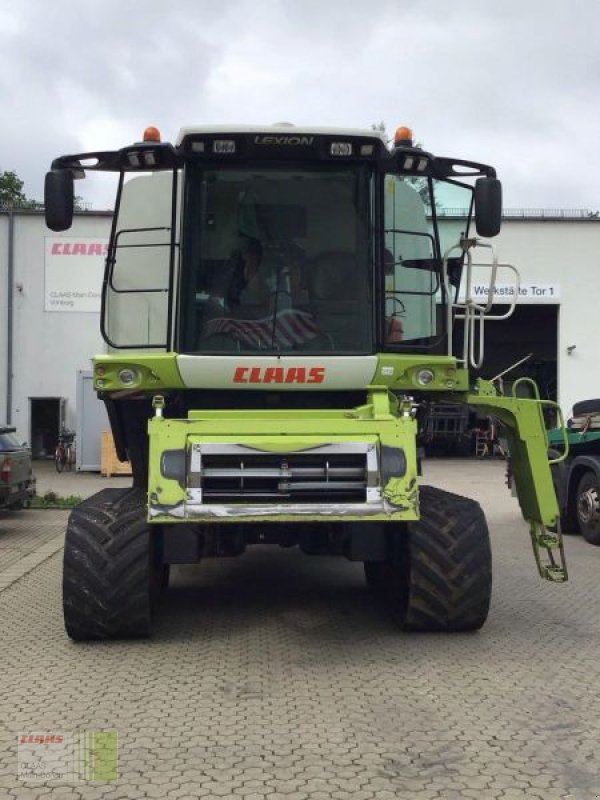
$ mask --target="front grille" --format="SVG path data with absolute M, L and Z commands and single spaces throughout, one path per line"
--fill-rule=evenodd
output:
M 203 503 L 209 504 L 235 502 L 283 502 L 300 503 L 329 502 L 365 503 L 367 493 L 367 452 L 322 452 L 275 454 L 253 451 L 201 454 L 200 481 Z

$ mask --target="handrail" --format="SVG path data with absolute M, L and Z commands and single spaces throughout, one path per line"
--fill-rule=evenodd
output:
M 564 451 L 557 457 L 548 459 L 549 465 L 559 463 L 565 459 L 569 452 L 569 447 L 568 432 L 566 427 L 562 410 L 558 403 L 551 400 L 546 400 L 541 398 L 539 392 L 539 388 L 536 382 L 531 378 L 524 376 L 514 381 L 512 385 L 512 396 L 517 398 L 517 390 L 520 385 L 525 384 L 530 385 L 533 389 L 534 399 L 542 406 L 550 407 L 557 412 L 558 418 L 558 425 L 563 439 Z M 547 449 L 549 448 L 548 431 L 544 428 Z
M 461 240 L 446 250 L 442 262 L 442 275 L 447 301 L 448 354 L 453 356 L 453 324 L 455 320 L 464 320 L 464 330 L 463 353 L 459 361 L 476 369 L 482 367 L 484 355 L 484 323 L 486 319 L 496 321 L 505 319 L 511 316 L 515 309 L 519 290 L 519 273 L 515 267 L 506 263 L 499 264 L 494 245 L 482 242 L 475 238 Z M 515 275 L 515 290 L 506 313 L 494 315 L 489 313 L 495 301 L 496 280 L 499 267 L 510 269 Z M 453 288 L 450 283 L 448 272 L 448 261 L 450 254 L 459 248 L 466 257 L 465 294 L 464 302 L 455 301 L 451 298 Z M 491 268 L 490 281 L 485 304 L 476 303 L 472 295 L 473 267 Z M 492 255 L 491 264 L 474 264 L 471 250 L 476 247 L 483 247 L 489 249 Z M 479 328 L 477 349 L 475 342 L 477 324 Z

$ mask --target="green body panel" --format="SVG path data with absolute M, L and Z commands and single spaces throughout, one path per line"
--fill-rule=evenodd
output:
M 378 364 L 374 382 L 384 385 L 395 391 L 443 392 L 452 391 L 463 392 L 468 390 L 469 384 L 469 375 L 468 370 L 458 367 L 456 358 L 448 356 L 436 356 L 414 355 L 385 353 L 378 356 Z M 416 377 L 422 369 L 430 369 L 433 373 L 433 379 L 430 384 L 423 386 Z
M 122 353 L 106 355 L 98 355 L 93 358 L 94 376 L 94 387 L 100 391 L 121 391 L 125 390 L 146 391 L 159 391 L 165 389 L 172 389 L 185 388 L 177 367 L 176 353 L 142 353 L 138 351 L 123 351 Z M 118 373 L 125 368 L 134 368 L 138 374 L 138 379 L 132 384 L 125 385 L 119 380 Z
M 204 388 L 200 386 L 185 386 L 177 366 L 178 352 L 158 353 L 134 351 L 124 351 L 116 354 L 98 355 L 93 359 L 94 371 L 94 385 L 97 391 L 155 391 L 190 388 Z M 395 391 L 435 393 L 453 391 L 467 391 L 469 378 L 467 370 L 458 368 L 456 359 L 448 356 L 432 356 L 384 353 L 378 354 L 376 370 L 370 383 L 383 386 Z M 134 369 L 138 375 L 136 382 L 125 385 L 119 380 L 119 372 L 125 368 Z M 418 381 L 418 373 L 425 369 L 434 373 L 431 382 L 425 386 Z M 328 387 L 316 384 L 303 387 L 317 391 Z M 216 359 L 228 358 L 233 363 L 239 363 L 239 358 L 228 355 Z M 240 388 L 232 384 L 232 388 Z
M 374 520 L 386 521 L 415 520 L 419 518 L 417 481 L 416 422 L 409 409 L 404 407 L 383 387 L 370 387 L 367 404 L 352 410 L 287 410 L 191 411 L 188 419 L 168 419 L 157 415 L 149 421 L 150 453 L 149 480 L 149 521 L 154 522 L 179 522 L 204 520 L 217 523 L 261 521 L 282 522 L 321 520 Z M 379 500 L 368 508 L 366 504 L 354 508 L 352 504 L 338 507 L 325 495 L 317 508 L 314 503 L 304 509 L 292 504 L 286 509 L 284 502 L 254 510 L 252 505 L 232 507 L 218 513 L 209 507 L 194 511 L 192 502 L 199 476 L 193 469 L 193 448 L 208 444 L 233 445 L 257 453 L 278 453 L 289 454 L 313 451 L 318 447 L 355 445 L 379 451 L 383 446 L 403 451 L 406 465 L 403 475 L 389 475 L 385 486 L 371 487 L 375 496 L 379 491 Z M 184 482 L 165 477 L 161 463 L 164 451 L 185 451 L 186 477 Z
M 498 420 L 504 427 L 507 436 L 513 475 L 520 507 L 524 518 L 529 523 L 533 549 L 540 576 L 558 582 L 567 581 L 567 574 L 561 533 L 558 528 L 559 510 L 548 457 L 548 436 L 543 415 L 543 406 L 556 405 L 539 399 L 499 396 L 491 382 L 477 381 L 476 392 L 467 395 L 466 402 Z M 555 528 L 558 532 L 550 532 L 547 528 Z M 544 556 L 548 557 L 546 563 L 541 560 Z
M 468 403 L 500 421 L 504 427 L 507 435 L 513 473 L 515 478 L 519 502 L 524 518 L 541 522 L 546 527 L 556 526 L 559 511 L 548 461 L 548 440 L 541 405 L 537 400 L 531 399 L 475 394 L 469 394 Z
M 559 511 L 547 455 L 549 441 L 542 410 L 546 400 L 499 396 L 491 383 L 479 380 L 473 390 L 468 389 L 468 371 L 457 367 L 456 359 L 446 356 L 379 354 L 373 380 L 376 385 L 365 387 L 368 397 L 366 405 L 350 409 L 234 410 L 191 411 L 186 419 L 166 419 L 159 413 L 149 421 L 150 454 L 149 469 L 149 520 L 156 523 L 198 521 L 199 517 L 211 523 L 266 521 L 281 522 L 335 520 L 407 521 L 419 518 L 416 445 L 417 427 L 412 411 L 412 402 L 399 400 L 397 395 L 430 394 L 441 401 L 467 404 L 497 419 L 506 431 L 517 494 L 523 516 L 529 524 L 534 552 L 541 576 L 559 582 L 567 579 L 561 534 L 548 531 L 557 527 Z M 386 482 L 378 488 L 381 503 L 353 510 L 351 503 L 343 508 L 326 503 L 309 509 L 281 503 L 256 513 L 250 505 L 231 507 L 224 513 L 202 518 L 201 503 L 190 499 L 197 487 L 190 466 L 194 447 L 201 449 L 202 443 L 232 445 L 263 453 L 299 453 L 308 449 L 351 443 L 368 445 L 379 451 L 385 446 L 402 450 L 406 459 L 406 472 L 400 476 L 387 475 Z M 142 353 L 138 352 L 99 356 L 94 359 L 95 388 L 114 397 L 131 392 L 152 392 L 196 388 L 185 386 L 177 367 L 177 353 Z M 161 458 L 166 451 L 185 452 L 186 480 L 167 479 L 161 472 Z M 119 372 L 126 367 L 135 370 L 136 382 L 125 385 L 119 380 Z M 429 382 L 424 385 L 417 377 L 422 370 L 430 370 Z M 548 555 L 547 563 L 542 563 L 542 554 Z

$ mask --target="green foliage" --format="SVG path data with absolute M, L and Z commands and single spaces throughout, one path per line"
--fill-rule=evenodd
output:
M 33 208 L 37 205 L 36 201 L 28 199 L 23 191 L 24 183 L 14 171 L 0 171 L 0 207 L 4 207 Z
M 69 509 L 74 507 L 82 502 L 82 498 L 76 495 L 72 495 L 65 497 L 61 497 L 56 492 L 49 490 L 42 496 L 36 496 L 32 498 L 31 508 L 46 509 L 50 508 L 59 509 Z
M 27 198 L 23 190 L 24 183 L 14 171 L 0 171 L 0 208 L 41 209 L 43 204 L 38 201 Z M 74 198 L 74 211 L 83 211 L 87 210 L 87 205 L 82 196 L 76 195 Z

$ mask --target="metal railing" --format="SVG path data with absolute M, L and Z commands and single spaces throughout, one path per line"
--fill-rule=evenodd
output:
M 0 211 L 18 211 L 22 210 L 39 212 L 44 210 L 44 203 L 40 201 L 30 201 L 28 200 L 20 202 L 5 202 L 0 200 Z M 75 211 L 92 211 L 92 202 L 77 200 Z
M 503 219 L 600 219 L 600 211 L 592 211 L 589 209 L 568 209 L 546 208 L 504 208 L 503 213 Z M 437 213 L 438 217 L 443 217 L 466 218 L 468 214 L 468 209 L 464 208 L 438 208 Z

